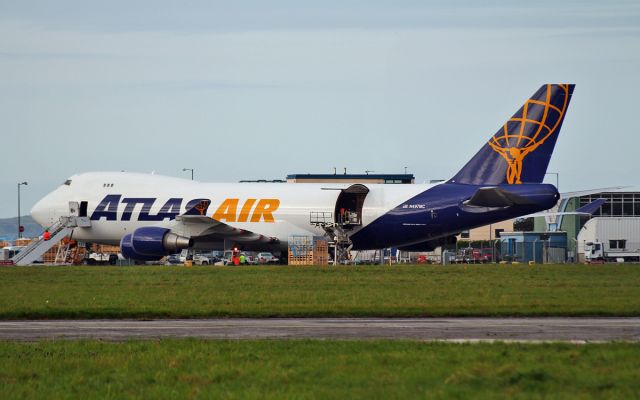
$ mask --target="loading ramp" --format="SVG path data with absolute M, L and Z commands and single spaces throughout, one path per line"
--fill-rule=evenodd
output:
M 353 229 L 362 226 L 362 220 L 364 201 L 370 190 L 364 185 L 360 184 L 354 184 L 345 189 L 341 189 L 336 201 L 334 213 L 326 211 L 310 211 L 310 224 L 317 227 L 321 227 L 325 231 L 325 236 L 334 248 L 334 259 L 335 264 L 350 263 L 350 252 L 353 246 L 350 236 Z

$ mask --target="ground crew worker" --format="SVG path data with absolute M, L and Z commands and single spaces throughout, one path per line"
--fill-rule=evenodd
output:
M 243 254 L 241 254 L 240 257 L 240 264 L 245 264 L 246 262 L 246 256 Z
M 43 232 L 43 237 L 44 241 L 46 241 L 50 240 L 51 236 L 50 232 L 47 230 L 45 230 L 44 234 Z

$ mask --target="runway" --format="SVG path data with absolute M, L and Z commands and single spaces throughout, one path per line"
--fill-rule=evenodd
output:
M 0 321 L 0 340 L 27 341 L 46 339 L 98 339 L 118 341 L 132 339 L 181 338 L 190 337 L 212 339 L 397 339 L 459 341 L 565 341 L 578 342 L 625 341 L 640 341 L 640 318 L 551 318 L 328 318 L 218 319 L 144 320 L 48 320 Z

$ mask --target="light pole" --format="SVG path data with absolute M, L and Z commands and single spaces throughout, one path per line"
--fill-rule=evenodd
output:
M 555 175 L 556 177 L 556 187 L 558 191 L 560 190 L 559 187 L 559 173 L 557 172 L 546 172 L 545 175 Z
M 21 186 L 23 185 L 27 185 L 29 184 L 25 181 L 17 184 L 18 190 L 18 238 L 19 240 L 22 236 L 21 227 L 21 201 L 20 194 Z
M 577 238 L 571 238 L 574 242 L 573 258 L 572 261 L 574 263 L 578 263 L 578 243 Z
M 191 180 L 194 180 L 194 169 L 192 168 L 183 168 L 183 172 L 188 171 L 192 172 L 191 173 Z

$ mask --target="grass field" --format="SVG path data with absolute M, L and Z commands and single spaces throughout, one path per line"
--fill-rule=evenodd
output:
M 478 316 L 569 315 L 640 316 L 640 265 L 557 265 L 535 266 L 470 265 L 456 266 L 264 267 L 22 267 L 0 267 L 0 319 L 38 318 L 140 318 L 187 317 L 348 316 Z
M 109 343 L 94 341 L 66 341 L 27 343 L 0 342 L 0 399 L 21 398 L 203 398 L 426 398 L 603 398 L 630 399 L 640 397 L 640 345 L 622 343 L 581 345 L 559 344 L 461 344 L 376 341 L 235 341 L 170 340 L 160 341 Z

